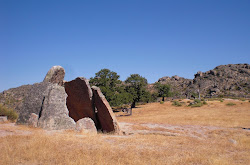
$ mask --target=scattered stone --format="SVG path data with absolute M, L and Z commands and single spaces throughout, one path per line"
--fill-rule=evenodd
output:
M 87 117 L 91 118 L 97 125 L 96 115 L 95 117 L 95 115 L 94 108 L 92 102 L 92 91 L 89 84 L 88 80 L 82 77 L 79 77 L 74 80 L 65 83 L 65 90 L 68 96 L 67 99 L 67 107 L 69 111 L 69 116 L 73 118 L 75 121 L 76 122 L 80 119 Z
M 93 94 L 94 106 L 96 107 L 97 111 L 97 120 L 99 121 L 102 131 L 108 133 L 113 132 L 118 134 L 122 134 L 119 125 L 113 112 L 112 109 L 109 104 L 105 97 L 102 93 L 99 87 L 93 86 L 92 88 Z
M 97 134 L 97 130 L 94 122 L 91 118 L 86 117 L 86 118 L 81 119 L 76 122 L 76 130 L 80 132 L 89 133 Z
M 37 114 L 33 113 L 32 112 L 28 121 L 28 125 L 33 127 L 37 127 L 38 125 L 38 118 L 39 116 Z
M 0 116 L 0 123 L 5 122 L 7 122 L 7 116 Z
M 44 82 L 48 82 L 57 84 L 62 86 L 63 84 L 64 77 L 65 75 L 65 71 L 63 67 L 59 66 L 53 66 L 48 72 L 43 81 Z
M 229 142 L 236 145 L 237 143 L 237 141 L 233 139 L 229 139 Z

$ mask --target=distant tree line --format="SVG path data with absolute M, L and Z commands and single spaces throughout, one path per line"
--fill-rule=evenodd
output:
M 167 97 L 171 96 L 170 87 L 171 86 L 163 84 L 157 83 L 155 83 L 154 88 L 158 91 L 156 92 L 150 93 L 147 87 L 148 84 L 147 79 L 138 74 L 131 74 L 123 83 L 120 79 L 119 81 L 120 76 L 115 72 L 112 71 L 108 69 L 101 69 L 99 72 L 95 73 L 95 77 L 91 77 L 90 80 L 90 84 L 99 87 L 112 107 L 114 107 L 130 105 L 131 108 L 134 108 L 138 102 L 145 102 L 143 103 L 153 102 L 157 100 L 157 97 L 162 97 L 163 102 L 166 96 Z

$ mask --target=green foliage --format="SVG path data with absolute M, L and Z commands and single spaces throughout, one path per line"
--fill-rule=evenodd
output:
M 229 106 L 233 106 L 237 104 L 230 102 L 225 105 Z
M 132 98 L 131 100 L 132 95 L 125 90 L 125 85 L 122 84 L 122 81 L 119 80 L 120 76 L 115 72 L 111 71 L 108 69 L 103 69 L 96 73 L 94 78 L 90 78 L 90 84 L 93 85 L 98 86 L 101 90 L 105 97 L 112 107 L 115 106 L 120 106 L 124 104 L 127 104 L 132 102 Z
M 6 107 L 1 104 L 0 105 L 0 116 L 7 116 L 8 120 L 15 121 L 18 117 L 17 111 L 16 113 L 13 109 L 11 109 Z
M 175 106 L 180 107 L 178 106 L 182 106 L 182 104 L 178 101 L 173 101 L 172 105 Z
M 194 102 L 197 103 L 201 103 L 201 100 L 197 99 L 195 99 Z
M 192 104 L 191 107 L 200 107 L 204 104 L 200 103 L 195 103 L 197 104 Z
M 162 84 L 158 82 L 154 84 L 155 89 L 158 91 L 158 96 L 164 98 L 162 100 L 163 102 L 165 97 L 169 97 L 173 95 L 172 94 L 170 90 L 170 88 L 171 90 L 170 85 L 166 84 Z
M 160 101 L 160 104 L 164 104 L 164 101 Z
M 147 79 L 143 77 L 138 74 L 132 74 L 125 80 L 126 86 L 126 91 L 131 94 L 132 102 L 132 103 L 131 107 L 133 108 L 135 107 L 135 103 L 141 101 L 148 101 L 150 96 L 149 91 L 148 93 L 146 89 L 147 83 Z
M 207 105 L 207 102 L 206 101 L 202 101 L 198 99 L 195 99 L 195 100 L 188 105 L 188 106 L 195 107 L 200 107 L 204 105 Z

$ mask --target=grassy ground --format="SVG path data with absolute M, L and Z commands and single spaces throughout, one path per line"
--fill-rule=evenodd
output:
M 207 101 L 208 104 L 201 107 L 196 107 L 192 108 L 187 106 L 189 100 L 181 100 L 187 104 L 180 107 L 172 106 L 172 102 L 165 102 L 164 104 L 156 103 L 152 103 L 145 105 L 140 105 L 139 108 L 133 108 L 133 115 L 128 117 L 118 117 L 119 121 L 127 122 L 144 123 L 161 123 L 184 125 L 198 125 L 230 127 L 245 127 L 250 128 L 250 104 L 248 101 L 228 100 L 223 101 L 225 102 L 215 101 Z M 234 103 L 237 105 L 232 106 L 228 106 L 227 103 Z
M 39 129 L 30 128 L 22 126 L 10 127 L 4 127 L 3 131 L 8 132 L 23 131 L 30 132 L 33 134 L 14 135 L 0 137 L 0 164 L 28 164 L 63 164 L 67 165 L 76 164 L 86 164 L 90 165 L 99 164 L 151 164 L 186 164 L 206 164 L 210 165 L 217 164 L 223 165 L 240 164 L 248 164 L 250 160 L 250 131 L 241 128 L 250 128 L 249 114 L 250 116 L 249 101 L 231 101 L 222 102 L 216 101 L 208 102 L 208 104 L 201 107 L 193 108 L 183 106 L 179 107 L 171 106 L 171 102 L 165 102 L 164 104 L 154 103 L 141 106 L 133 110 L 133 116 L 128 116 L 118 117 L 119 122 L 132 123 L 135 125 L 134 129 L 141 129 L 136 127 L 137 124 L 144 123 L 153 123 L 183 126 L 184 130 L 186 125 L 219 126 L 219 128 L 208 130 L 204 133 L 207 137 L 201 138 L 186 136 L 172 136 L 156 134 L 136 134 L 127 136 L 107 135 L 100 134 L 96 135 L 89 135 L 77 133 L 73 131 L 55 132 L 50 132 Z M 232 106 L 227 106 L 227 102 L 232 102 L 237 105 Z

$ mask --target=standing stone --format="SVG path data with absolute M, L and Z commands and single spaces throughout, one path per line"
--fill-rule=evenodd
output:
M 30 117 L 28 121 L 28 125 L 33 127 L 37 127 L 38 125 L 38 120 L 39 116 L 34 113 L 31 113 Z
M 116 133 L 121 134 L 121 131 L 116 118 L 112 110 L 112 109 L 109 104 L 105 97 L 102 93 L 99 87 L 94 86 L 92 87 L 94 104 L 97 110 L 97 118 L 101 126 L 102 131 L 107 133 L 112 132 Z
M 43 82 L 42 83 L 38 83 L 31 86 L 30 90 L 27 92 L 27 96 L 25 97 L 23 105 L 20 108 L 19 112 L 19 116 L 17 120 L 17 124 L 27 124 L 31 114 L 33 113 L 41 117 L 41 112 L 45 97 L 48 97 L 50 87 L 54 84 Z
M 39 127 L 50 130 L 70 129 L 76 128 L 75 127 L 75 123 L 73 119 L 69 117 L 68 113 L 69 113 L 67 108 L 66 105 L 66 99 L 67 95 L 64 88 L 56 84 L 53 84 L 50 88 L 48 93 L 48 97 L 45 97 L 44 102 L 41 108 L 40 116 L 41 116 L 38 121 L 38 127 Z
M 48 72 L 43 81 L 44 82 L 49 82 L 60 85 L 61 85 L 62 87 L 64 78 L 65 74 L 65 71 L 63 67 L 59 66 L 53 66 Z
M 80 132 L 89 133 L 97 134 L 97 129 L 96 129 L 94 121 L 90 118 L 86 117 L 86 118 L 81 119 L 76 122 L 76 130 Z
M 88 80 L 82 77 L 79 77 L 74 80 L 65 83 L 65 89 L 68 96 L 67 99 L 67 105 L 69 112 L 69 116 L 73 118 L 76 121 L 83 118 L 87 117 L 91 118 L 97 125 L 97 121 L 95 115 L 94 109 L 92 103 L 92 93 Z

